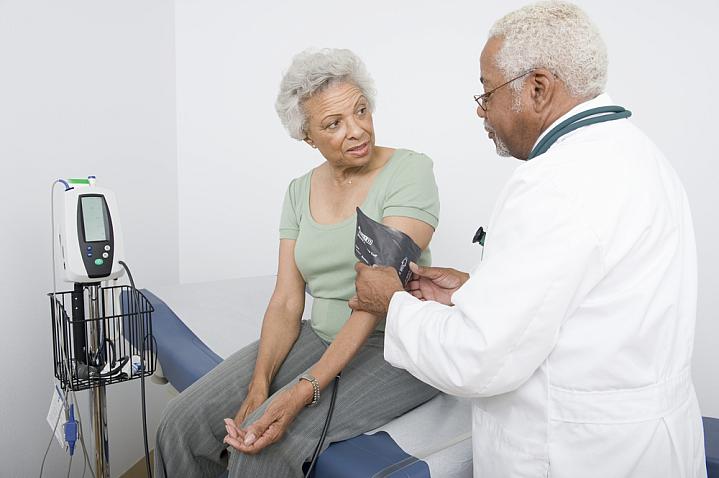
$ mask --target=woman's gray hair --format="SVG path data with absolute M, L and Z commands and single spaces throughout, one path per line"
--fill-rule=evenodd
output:
M 559 1 L 550 1 L 531 4 L 508 14 L 496 22 L 490 30 L 489 37 L 503 38 L 503 43 L 496 57 L 497 66 L 507 79 L 518 76 L 534 68 L 546 68 L 559 78 L 565 85 L 572 96 L 578 98 L 592 98 L 603 92 L 607 81 L 607 54 L 606 47 L 597 28 L 580 8 L 571 3 Z M 515 92 L 521 90 L 522 83 L 514 81 L 511 86 Z
M 291 137 L 300 140 L 306 139 L 308 118 L 303 108 L 303 104 L 308 98 L 334 84 L 346 82 L 353 84 L 359 88 L 368 101 L 369 110 L 374 112 L 375 96 L 375 90 L 373 81 L 367 72 L 363 62 L 352 51 L 345 49 L 328 49 L 309 49 L 301 52 L 294 57 L 288 70 L 282 79 L 275 107 L 282 123 L 288 131 Z

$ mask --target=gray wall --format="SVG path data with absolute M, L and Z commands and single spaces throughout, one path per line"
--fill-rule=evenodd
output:
M 97 175 L 99 183 L 115 190 L 124 222 L 127 261 L 139 286 L 178 283 L 177 188 L 173 1 L 169 0 L 133 0 L 120 2 L 67 0 L 57 1 L 0 0 L 0 228 L 0 263 L 3 269 L 0 278 L 0 361 L 3 371 L 0 400 L 0 477 L 36 477 L 50 433 L 45 420 L 53 387 L 49 303 L 45 295 L 52 290 L 50 258 L 50 184 L 55 178 Z M 142 455 L 139 381 L 108 387 L 111 470 L 117 477 Z M 44 477 L 65 476 L 68 459 L 54 442 L 49 455 Z M 151 385 L 148 396 L 152 429 L 166 400 L 166 390 Z M 77 454 L 73 464 L 74 476 L 82 476 L 82 461 Z M 83 407 L 86 436 L 91 437 L 88 409 Z M 78 398 L 85 400 L 89 392 L 79 392 Z

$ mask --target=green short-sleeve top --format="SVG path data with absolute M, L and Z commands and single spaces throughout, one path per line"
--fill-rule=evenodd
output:
M 284 201 L 280 225 L 280 238 L 296 240 L 294 255 L 296 264 L 306 283 L 313 298 L 311 317 L 313 329 L 325 340 L 331 341 L 352 313 L 347 301 L 355 294 L 355 270 L 354 239 L 356 223 L 356 213 L 345 220 L 334 224 L 320 224 L 315 222 L 310 213 L 309 200 L 312 171 L 290 182 Z M 397 149 L 374 179 L 365 201 L 360 207 L 366 215 L 377 221 L 389 216 L 402 216 L 421 220 L 436 229 L 439 217 L 439 199 L 431 160 L 427 155 L 404 149 Z M 417 262 L 421 265 L 430 265 L 431 255 L 428 247 Z M 377 329 L 384 330 L 384 322 Z

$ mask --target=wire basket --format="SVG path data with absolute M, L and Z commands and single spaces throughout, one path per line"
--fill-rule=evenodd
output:
M 75 290 L 49 294 L 52 316 L 54 371 L 63 388 L 77 391 L 116 383 L 152 375 L 156 368 L 156 343 L 153 336 L 151 315 L 154 310 L 150 303 L 142 293 L 128 286 L 101 287 L 97 285 L 76 284 Z

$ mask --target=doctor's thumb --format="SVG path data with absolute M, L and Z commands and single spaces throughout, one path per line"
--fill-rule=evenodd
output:
M 418 276 L 427 278 L 432 279 L 438 278 L 442 273 L 437 268 L 421 266 L 411 261 L 409 265 L 411 271 Z

